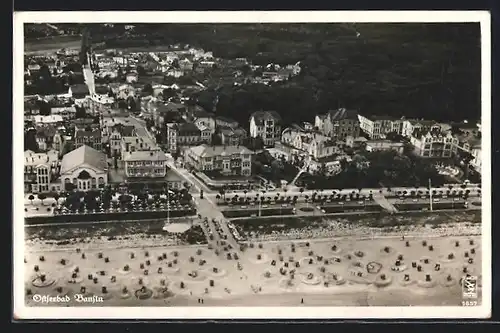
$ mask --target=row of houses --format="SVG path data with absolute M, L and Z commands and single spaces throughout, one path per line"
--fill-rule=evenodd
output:
M 389 149 L 401 152 L 404 147 L 403 142 L 395 142 L 387 139 L 387 135 L 397 135 L 407 140 L 412 146 L 416 155 L 425 158 L 450 158 L 460 150 L 470 153 L 474 157 L 471 164 L 479 170 L 481 164 L 480 127 L 475 124 L 461 123 L 446 124 L 428 120 L 399 118 L 375 116 L 365 116 L 354 110 L 349 110 L 342 108 L 327 113 L 315 116 L 314 124 L 304 123 L 303 126 L 293 125 L 282 130 L 283 122 L 279 114 L 273 111 L 259 111 L 252 114 L 249 121 L 250 137 L 261 137 L 266 147 L 273 147 L 277 142 L 294 148 L 315 160 L 331 156 L 341 154 L 345 147 L 353 147 L 356 139 L 366 136 L 364 144 L 367 150 L 385 150 Z M 461 134 L 453 133 L 457 129 Z

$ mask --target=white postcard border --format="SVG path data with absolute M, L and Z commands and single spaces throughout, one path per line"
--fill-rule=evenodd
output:
M 490 14 L 486 11 L 268 11 L 229 11 L 111 12 L 100 11 L 94 12 L 67 12 L 14 12 L 13 65 L 13 191 L 14 233 L 13 238 L 14 300 L 14 319 L 21 319 L 267 319 L 324 319 L 427 318 L 431 319 L 448 318 L 488 318 L 491 314 L 491 197 L 487 197 L 491 192 L 491 31 Z M 24 42 L 23 23 L 46 23 L 73 23 L 77 22 L 96 23 L 242 23 L 297 23 L 330 22 L 335 23 L 388 22 L 477 22 L 481 23 L 482 77 L 481 87 L 482 109 L 482 191 L 483 195 L 482 208 L 482 266 L 483 288 L 482 306 L 474 307 L 442 307 L 438 306 L 422 307 L 359 307 L 355 306 L 335 307 L 149 307 L 25 307 L 24 274 L 23 260 L 24 254 L 24 230 L 23 163 L 23 125 L 24 85 L 23 81 L 24 65 Z

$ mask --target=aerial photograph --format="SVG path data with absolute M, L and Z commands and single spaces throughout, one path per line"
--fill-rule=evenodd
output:
M 481 306 L 482 294 L 482 225 L 481 160 L 481 23 L 28 23 L 24 23 L 24 302 L 27 307 L 98 307 L 322 306 Z

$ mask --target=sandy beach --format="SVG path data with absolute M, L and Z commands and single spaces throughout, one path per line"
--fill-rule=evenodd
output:
M 460 280 L 467 274 L 481 276 L 481 256 L 480 235 L 463 235 L 463 229 L 459 236 L 450 234 L 438 237 L 424 236 L 420 233 L 392 238 L 344 237 L 317 240 L 305 240 L 259 243 L 252 244 L 237 256 L 234 250 L 220 248 L 218 253 L 206 246 L 167 246 L 157 243 L 153 247 L 150 240 L 142 247 L 133 247 L 79 248 L 75 245 L 57 249 L 37 246 L 37 242 L 31 242 L 26 249 L 25 267 L 26 301 L 28 306 L 96 306 L 96 303 L 76 302 L 73 295 L 82 294 L 87 300 L 99 298 L 98 306 L 326 306 L 375 306 L 460 305 L 462 300 Z M 60 303 L 33 301 L 33 295 L 68 296 L 69 302 Z M 41 275 L 45 282 L 40 286 Z

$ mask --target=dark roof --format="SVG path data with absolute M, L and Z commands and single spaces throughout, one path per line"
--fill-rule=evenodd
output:
M 252 114 L 250 118 L 254 118 L 257 125 L 258 124 L 262 124 L 265 119 L 273 118 L 276 121 L 281 122 L 282 119 L 278 112 L 274 111 L 258 111 L 253 113 Z
M 186 123 L 182 124 L 178 124 L 177 126 L 178 134 L 182 136 L 199 135 L 200 135 L 200 131 L 196 125 L 192 123 Z
M 199 105 L 195 105 L 191 107 L 190 110 L 192 114 L 195 118 L 199 118 L 204 117 L 204 118 L 209 117 L 215 117 L 215 114 L 207 111 L 202 107 Z
M 36 134 L 39 137 L 43 137 L 47 138 L 52 137 L 57 133 L 57 129 L 55 127 L 51 126 L 43 126 L 45 127 L 38 128 Z
M 244 129 L 240 128 L 233 128 L 226 126 L 220 126 L 219 129 L 220 132 L 226 136 L 231 136 L 244 137 L 246 136 L 246 132 Z
M 434 137 L 442 137 L 446 136 L 446 133 L 444 133 L 439 129 L 425 130 L 427 129 L 415 129 L 412 134 L 412 136 L 418 139 L 420 139 L 428 134 L 432 135 Z
M 230 118 L 219 116 L 217 116 L 216 118 L 216 122 L 218 120 L 223 122 L 230 123 L 234 123 L 238 124 L 239 123 L 235 120 Z
M 107 94 L 109 91 L 109 87 L 104 85 L 96 85 L 95 88 L 95 92 L 98 94 Z
M 169 103 L 162 105 L 158 106 L 157 111 L 158 113 L 171 112 L 181 112 L 186 110 L 186 106 L 182 104 L 176 103 Z
M 117 130 L 122 136 L 133 136 L 135 131 L 135 127 L 133 125 L 129 125 L 117 124 L 113 126 L 113 130 Z
M 332 122 L 344 120 L 358 120 L 358 111 L 354 110 L 349 110 L 342 108 L 341 109 L 328 111 L 328 113 Z
M 86 125 L 95 123 L 93 118 L 78 118 L 73 120 L 72 119 L 73 124 L 78 125 Z
M 87 95 L 89 94 L 89 90 L 86 84 L 76 84 L 70 86 L 72 94 L 75 95 Z
M 75 132 L 75 137 L 101 137 L 101 131 L 99 130 L 89 131 L 83 130 L 79 130 Z
M 183 123 L 185 122 L 181 115 L 177 112 L 171 111 L 169 111 L 162 114 L 165 123 Z

